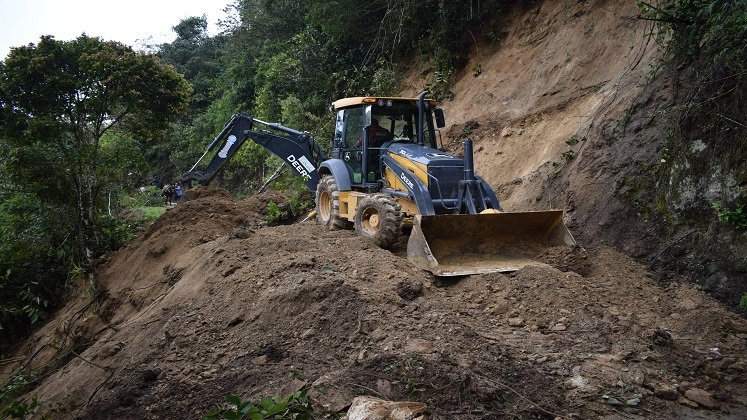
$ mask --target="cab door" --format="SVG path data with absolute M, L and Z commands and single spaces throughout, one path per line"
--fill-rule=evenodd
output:
M 345 162 L 353 184 L 360 186 L 364 186 L 364 173 L 370 173 L 377 170 L 369 163 L 365 161 L 365 157 L 369 154 L 365 147 L 368 143 L 367 131 L 366 128 L 370 125 L 371 111 L 371 106 L 359 106 L 339 110 L 336 119 L 336 126 L 334 143 L 339 152 L 339 158 Z M 373 174 L 374 179 L 368 181 L 375 181 L 376 176 Z

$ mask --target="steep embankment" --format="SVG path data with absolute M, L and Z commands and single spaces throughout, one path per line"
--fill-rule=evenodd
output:
M 435 418 L 536 417 L 591 417 L 628 414 L 650 417 L 747 417 L 745 344 L 747 323 L 685 281 L 657 282 L 647 268 L 614 249 L 594 246 L 591 251 L 554 249 L 542 256 L 547 265 L 526 268 L 509 275 L 480 275 L 444 282 L 410 266 L 400 255 L 374 247 L 349 231 L 328 232 L 313 222 L 268 228 L 263 215 L 267 201 L 283 202 L 283 197 L 273 193 L 234 203 L 221 189 L 198 190 L 195 199 L 171 209 L 137 241 L 103 261 L 99 273 L 100 293 L 73 301 L 19 350 L 19 359 L 3 365 L 2 378 L 35 372 L 43 374 L 29 394 L 54 403 L 75 403 L 82 418 L 193 418 L 220 403 L 229 392 L 250 399 L 307 386 L 316 408 L 342 409 L 357 395 L 426 402 Z M 645 239 L 647 225 L 614 193 L 618 182 L 654 147 L 655 121 L 625 120 L 626 111 L 642 104 L 655 109 L 669 100 L 644 78 L 656 54 L 636 16 L 635 4 L 609 1 L 590 4 L 550 2 L 517 10 L 499 29 L 501 44 L 480 46 L 454 87 L 455 100 L 446 104 L 452 141 L 466 134 L 476 140 L 477 168 L 499 191 L 506 207 L 517 210 L 567 206 L 571 225 L 583 245 L 603 238 L 619 244 L 626 252 L 643 255 L 656 245 Z
M 471 45 L 470 60 L 455 78 L 454 99 L 443 104 L 451 125 L 445 136 L 451 150 L 460 150 L 459 140 L 468 137 L 475 141 L 475 169 L 495 188 L 506 209 L 515 211 L 560 208 L 567 210 L 566 223 L 585 246 L 609 244 L 660 269 L 665 278 L 675 272 L 687 275 L 730 305 L 736 305 L 745 290 L 747 279 L 747 233 L 734 231 L 715 220 L 710 204 L 744 191 L 745 181 L 740 176 L 718 137 L 710 138 L 699 131 L 676 141 L 678 110 L 689 106 L 676 96 L 688 90 L 688 79 L 668 66 L 651 22 L 637 18 L 640 13 L 634 2 L 597 1 L 593 2 L 542 2 L 537 5 L 516 5 L 507 11 L 506 18 L 493 28 L 497 41 Z M 414 94 L 426 81 L 413 70 L 405 93 Z
M 651 26 L 637 19 L 639 12 L 634 2 L 600 1 L 592 4 L 570 4 L 566 2 L 543 2 L 540 6 L 515 7 L 505 21 L 497 24 L 500 41 L 477 45 L 468 63 L 456 78 L 454 99 L 443 104 L 451 126 L 446 136 L 456 150 L 458 140 L 467 136 L 475 141 L 475 162 L 477 171 L 494 186 L 505 207 L 513 211 L 561 208 L 568 210 L 568 224 L 583 243 L 601 239 L 620 245 L 625 252 L 639 256 L 651 251 L 652 241 L 642 241 L 646 227 L 616 193 L 625 176 L 636 169 L 636 162 L 648 161 L 657 149 L 661 135 L 655 128 L 656 110 L 671 101 L 662 87 L 647 85 L 660 52 L 651 37 Z M 652 102 L 651 119 L 628 122 L 630 110 L 641 101 Z M 413 85 L 421 82 L 414 76 Z

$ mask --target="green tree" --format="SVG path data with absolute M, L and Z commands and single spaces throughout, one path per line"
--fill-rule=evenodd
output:
M 298 2 L 289 0 L 238 0 L 232 4 L 235 15 L 214 44 L 204 31 L 206 24 L 203 18 L 187 18 L 174 27 L 178 37 L 173 43 L 162 45 L 159 55 L 167 62 L 175 65 L 195 87 L 195 101 L 189 115 L 179 123 L 180 143 L 166 149 L 174 168 L 179 172 L 189 169 L 233 113 L 244 111 L 256 117 L 310 132 L 323 142 L 331 137 L 332 118 L 326 110 L 331 102 L 344 96 L 377 95 L 397 95 L 403 71 L 415 62 L 430 63 L 430 89 L 436 97 L 447 98 L 452 75 L 463 60 L 467 47 L 477 42 L 494 39 L 492 20 L 499 12 L 500 0 L 453 2 L 441 0 L 347 0 Z M 221 185 L 235 193 L 254 193 L 253 187 L 264 184 L 263 177 L 277 165 L 262 148 L 248 142 L 217 177 Z M 151 166 L 167 161 L 163 158 L 150 160 Z
M 175 115 L 186 109 L 191 86 L 172 68 L 162 64 L 153 56 L 134 52 L 125 45 L 83 35 L 72 41 L 58 41 L 50 36 L 43 36 L 38 44 L 12 49 L 0 71 L 0 140 L 4 145 L 6 178 L 11 183 L 51 204 L 58 205 L 75 215 L 76 258 L 80 260 L 85 272 L 91 273 L 93 258 L 103 242 L 97 224 L 97 218 L 102 208 L 102 148 L 102 139 L 109 133 L 127 133 L 142 141 L 151 140 L 162 135 Z

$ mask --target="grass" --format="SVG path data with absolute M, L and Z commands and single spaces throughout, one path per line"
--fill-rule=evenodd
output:
M 165 213 L 166 209 L 165 207 L 155 206 L 145 206 L 137 208 L 143 213 L 145 217 L 148 221 L 152 221 L 156 219 Z

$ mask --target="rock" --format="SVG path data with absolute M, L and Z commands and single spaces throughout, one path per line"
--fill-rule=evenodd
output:
M 711 409 L 716 408 L 718 404 L 713 397 L 711 393 L 702 389 L 696 388 L 692 388 L 685 392 L 685 396 L 688 400 L 696 402 L 699 405 Z
M 411 353 L 426 354 L 435 352 L 436 349 L 434 345 L 429 341 L 421 339 L 412 339 L 405 344 L 404 348 L 406 352 Z
M 411 301 L 422 295 L 423 285 L 421 281 L 415 281 L 405 280 L 397 283 L 396 287 L 396 291 L 399 296 L 403 299 Z
M 472 360 L 469 356 L 462 354 L 458 354 L 456 355 L 455 356 L 455 360 L 458 366 L 465 368 L 470 368 L 474 366 L 474 360 Z
M 255 232 L 253 230 L 240 227 L 235 227 L 232 231 L 229 236 L 232 239 L 245 239 L 249 238 L 250 234 Z
M 388 396 L 392 394 L 392 387 L 391 382 L 385 379 L 378 379 L 376 383 L 376 388 L 378 392 L 384 396 Z
M 626 403 L 629 406 L 638 406 L 640 402 L 640 398 L 638 397 L 634 397 L 627 400 Z
M 378 328 L 371 332 L 372 333 L 368 336 L 372 341 L 377 342 L 381 341 L 386 338 L 388 334 L 385 330 L 381 328 Z
M 347 420 L 409 420 L 424 419 L 427 412 L 427 407 L 424 403 L 416 402 L 395 402 L 382 400 L 368 396 L 359 396 L 354 399 L 348 411 Z
M 677 400 L 677 402 L 683 405 L 693 408 L 697 408 L 699 407 L 697 403 L 688 399 L 684 397 L 680 396 Z
M 314 336 L 315 334 L 315 332 L 313 328 L 309 328 L 302 333 L 300 338 L 304 340 Z
M 262 355 L 252 358 L 250 361 L 251 364 L 256 365 L 263 365 L 267 363 L 268 361 L 268 356 L 266 355 Z
M 615 406 L 620 406 L 624 404 L 619 400 L 615 398 L 610 396 L 604 395 L 603 398 L 604 398 L 604 402 L 607 404 Z
M 100 351 L 99 357 L 109 357 L 113 356 L 119 352 L 124 346 L 123 341 L 118 343 L 109 343 L 103 346 Z
M 566 325 L 562 324 L 555 324 L 552 328 L 551 326 L 551 331 L 564 331 L 567 329 Z
M 508 302 L 504 299 L 497 299 L 495 303 L 490 307 L 489 312 L 492 315 L 501 315 L 507 312 L 509 308 Z
M 652 334 L 650 338 L 655 345 L 666 347 L 671 347 L 674 343 L 671 333 L 665 330 L 657 328 Z
M 349 378 L 345 372 L 341 371 L 335 371 L 326 374 L 316 379 L 309 388 L 308 395 L 311 400 L 315 402 L 314 408 L 318 407 L 323 410 L 333 412 L 338 412 L 345 409 L 350 403 L 352 396 L 354 395 L 350 389 Z
M 512 128 L 507 126 L 502 129 L 500 135 L 502 137 L 510 137 L 514 132 Z
M 284 385 L 282 390 L 281 395 L 286 395 L 295 392 L 299 391 L 308 386 L 309 382 L 297 379 L 294 379 L 285 385 Z
M 678 303 L 678 306 L 686 310 L 692 310 L 697 308 L 700 306 L 698 302 L 696 302 L 693 300 L 688 298 L 684 298 L 683 300 Z
M 524 321 L 523 318 L 519 317 L 511 317 L 513 318 L 509 318 L 509 326 L 514 327 L 520 327 L 524 325 Z
M 573 387 L 576 388 L 583 388 L 587 386 L 588 382 L 589 381 L 580 374 L 581 373 L 575 372 L 577 369 L 574 368 L 574 374 L 567 382 Z
M 222 274 L 223 277 L 227 277 L 235 273 L 241 267 L 235 266 L 230 266 L 227 270 L 223 271 Z

